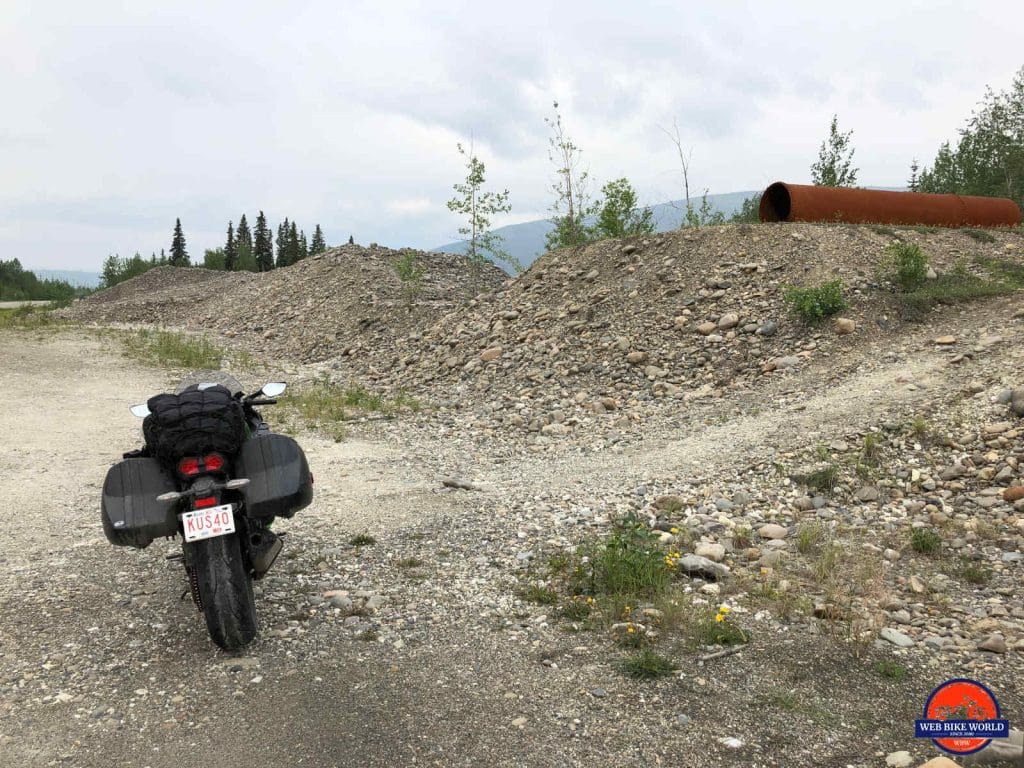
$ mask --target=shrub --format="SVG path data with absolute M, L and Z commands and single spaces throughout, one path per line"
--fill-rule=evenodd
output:
M 784 300 L 794 314 L 800 318 L 804 323 L 813 324 L 833 315 L 848 307 L 844 292 L 844 286 L 841 280 L 836 279 L 815 287 L 791 287 L 786 290 L 783 296 Z
M 884 276 L 898 286 L 902 291 L 907 292 L 915 290 L 927 281 L 928 259 L 918 245 L 904 242 L 896 242 L 887 247 L 888 257 L 884 263 Z

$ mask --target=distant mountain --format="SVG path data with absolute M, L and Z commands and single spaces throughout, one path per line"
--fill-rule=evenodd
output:
M 545 240 L 548 233 L 553 227 L 549 220 L 538 220 L 499 228 L 493 231 L 504 238 L 503 247 L 526 268 L 540 255 L 545 252 Z M 679 228 L 683 220 L 685 209 L 685 201 L 673 201 L 652 206 L 657 231 L 665 231 Z M 755 195 L 761 195 L 760 191 L 741 191 L 726 194 L 708 195 L 707 200 L 713 212 L 722 212 L 727 218 L 739 211 L 745 199 Z M 466 249 L 466 241 L 459 241 L 440 246 L 432 250 L 450 253 L 464 253 Z M 701 201 L 700 197 L 691 197 L 691 203 L 699 207 Z M 505 268 L 509 265 L 501 264 Z
M 30 269 L 41 280 L 50 279 L 67 281 L 70 285 L 90 288 L 94 288 L 99 286 L 101 279 L 101 274 L 97 272 L 66 270 L 34 269 Z

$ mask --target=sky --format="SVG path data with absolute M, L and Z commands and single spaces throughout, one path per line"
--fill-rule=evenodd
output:
M 496 226 L 549 217 L 554 169 L 547 153 L 554 100 L 589 172 L 592 193 L 611 178 L 629 177 L 645 204 L 682 197 L 679 157 L 665 131 L 675 124 L 690 159 L 690 191 L 718 193 L 763 188 L 776 179 L 805 184 L 833 114 L 852 135 L 861 186 L 902 186 L 914 158 L 928 165 L 942 141 L 953 139 L 988 86 L 1002 91 L 1024 64 L 1024 2 L 861 1 L 857 3 L 652 0 L 569 2 L 359 2 L 143 2 L 0 0 L 0 259 L 19 258 L 26 267 L 96 270 L 107 256 L 168 250 L 175 220 L 180 217 L 193 261 L 223 243 L 228 222 L 264 211 L 273 228 L 287 216 L 308 233 L 321 223 L 330 245 L 347 241 L 428 248 L 458 239 L 459 218 L 445 206 L 466 170 L 455 145 L 470 143 L 486 166 L 487 187 L 510 190 L 512 211 L 492 222 Z

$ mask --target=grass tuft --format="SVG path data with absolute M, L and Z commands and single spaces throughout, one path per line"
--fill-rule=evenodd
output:
M 376 539 L 372 535 L 365 533 L 361 533 L 352 537 L 349 541 L 349 545 L 356 547 L 368 546 L 376 544 Z
M 649 680 L 672 674 L 678 668 L 670 659 L 657 653 L 649 648 L 644 648 L 621 663 L 621 668 L 624 673 L 637 679 Z
M 157 365 L 174 368 L 205 369 L 215 370 L 220 368 L 225 355 L 221 349 L 204 337 L 189 335 L 179 332 L 143 329 L 125 338 L 125 351 L 129 356 Z
M 930 555 L 935 554 L 940 551 L 942 543 L 942 539 L 939 533 L 930 528 L 916 528 L 911 531 L 910 538 L 910 546 L 916 553 Z

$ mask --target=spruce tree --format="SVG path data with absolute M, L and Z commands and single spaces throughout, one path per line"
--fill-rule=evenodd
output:
M 170 265 L 178 267 L 186 267 L 190 265 L 185 239 L 179 217 L 176 221 L 171 247 Z
M 236 233 L 236 270 L 256 271 L 256 264 L 253 255 L 253 244 L 252 235 L 244 212 L 241 217 Z
M 309 255 L 309 249 L 306 236 L 304 231 L 300 231 L 299 238 L 299 260 L 304 259 Z
M 309 248 L 310 255 L 319 253 L 326 250 L 326 245 L 323 233 L 320 225 L 317 223 Z
M 233 228 L 233 223 L 229 221 L 226 243 L 224 249 L 224 271 L 234 271 L 237 261 L 237 248 Z
M 301 259 L 300 246 L 296 223 L 292 221 L 290 227 L 288 234 L 288 241 L 289 263 L 294 263 Z
M 266 223 L 265 215 L 261 209 L 253 233 L 253 251 L 258 271 L 263 272 L 272 270 L 274 266 L 272 235 Z
M 348 240 L 348 244 L 350 245 L 354 245 L 354 236 L 350 234 L 350 236 Z
M 287 217 L 283 223 L 279 224 L 277 230 L 276 242 L 277 246 L 277 258 L 276 265 L 278 268 L 286 266 L 292 263 L 292 260 L 288 242 L 290 231 L 289 222 Z

